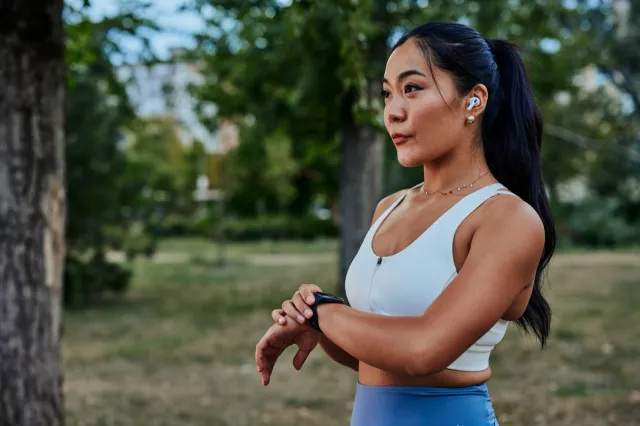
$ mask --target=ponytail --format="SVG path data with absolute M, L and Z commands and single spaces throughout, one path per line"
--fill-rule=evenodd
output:
M 526 331 L 532 331 L 538 338 L 544 348 L 550 331 L 551 313 L 550 306 L 542 294 L 541 283 L 541 274 L 548 264 L 555 249 L 556 237 L 551 211 L 542 178 L 540 163 L 540 154 L 543 124 L 540 112 L 536 105 L 523 62 L 515 46 L 507 41 L 499 40 L 490 40 L 489 45 L 497 66 L 498 87 L 495 101 L 488 104 L 486 118 L 482 126 L 483 149 L 489 169 L 498 181 L 534 208 L 543 222 L 545 231 L 545 247 L 536 272 L 533 292 L 525 312 L 521 318 L 515 322 Z

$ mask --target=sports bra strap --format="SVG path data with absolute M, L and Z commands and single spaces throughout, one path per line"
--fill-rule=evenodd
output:
M 452 236 L 463 221 L 468 216 L 492 196 L 500 194 L 517 195 L 510 192 L 500 183 L 495 183 L 477 190 L 463 197 L 447 211 L 435 221 L 428 231 L 438 233 L 443 232 Z M 385 210 L 370 228 L 366 238 L 371 239 L 376 234 L 377 230 L 383 221 L 408 194 L 412 190 L 422 185 L 421 183 L 409 189 Z
M 460 224 L 472 213 L 486 201 L 493 196 L 501 194 L 514 194 L 500 191 L 505 189 L 504 185 L 499 183 L 495 183 L 479 189 L 474 192 L 467 195 L 460 200 L 447 212 L 441 217 L 441 223 L 439 225 L 439 229 L 453 236 Z

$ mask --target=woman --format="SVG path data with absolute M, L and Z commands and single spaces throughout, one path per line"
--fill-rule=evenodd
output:
M 265 386 L 278 356 L 292 343 L 300 346 L 293 363 L 298 369 L 318 342 L 333 360 L 359 371 L 351 426 L 432 425 L 497 425 L 486 384 L 492 375 L 489 360 L 491 349 L 502 340 L 510 321 L 535 335 L 544 347 L 550 328 L 550 308 L 541 291 L 541 275 L 555 248 L 555 233 L 539 166 L 542 121 L 528 82 L 523 63 L 514 47 L 506 41 L 488 40 L 469 27 L 455 23 L 427 23 L 408 32 L 395 45 L 387 63 L 383 83 L 385 125 L 397 149 L 398 162 L 407 167 L 423 166 L 425 182 L 381 200 L 375 212 L 371 227 L 349 269 L 345 284 L 350 307 L 323 293 L 314 285 L 304 285 L 272 315 L 276 323 L 257 345 L 256 361 Z

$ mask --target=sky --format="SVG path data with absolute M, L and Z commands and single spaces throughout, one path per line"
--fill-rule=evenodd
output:
M 160 58 L 167 58 L 172 47 L 193 47 L 193 39 L 188 35 L 202 29 L 203 23 L 200 17 L 195 13 L 183 12 L 178 13 L 177 9 L 186 1 L 182 0 L 153 0 L 153 5 L 149 12 L 149 16 L 163 29 L 150 35 L 152 47 Z M 88 12 L 92 18 L 97 19 L 107 16 L 115 15 L 123 4 L 132 3 L 126 0 L 91 0 L 91 5 Z M 137 50 L 139 46 L 134 39 L 123 39 L 122 43 L 131 44 L 122 46 L 133 51 Z

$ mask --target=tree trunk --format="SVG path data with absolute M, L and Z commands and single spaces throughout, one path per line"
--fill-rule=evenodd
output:
M 345 97 L 342 114 L 342 130 L 339 189 L 340 256 L 339 260 L 340 270 L 339 294 L 345 295 L 344 280 L 349 266 L 356 254 L 370 226 L 373 214 L 382 194 L 383 154 L 383 138 L 369 127 L 356 124 L 352 111 L 354 95 Z
M 0 426 L 50 426 L 63 424 L 62 381 L 59 364 L 59 346 L 61 326 L 61 294 L 64 252 L 65 199 L 63 150 L 64 146 L 63 114 L 64 80 L 64 39 L 62 19 L 63 0 L 5 0 L 0 3 L 0 294 Z

